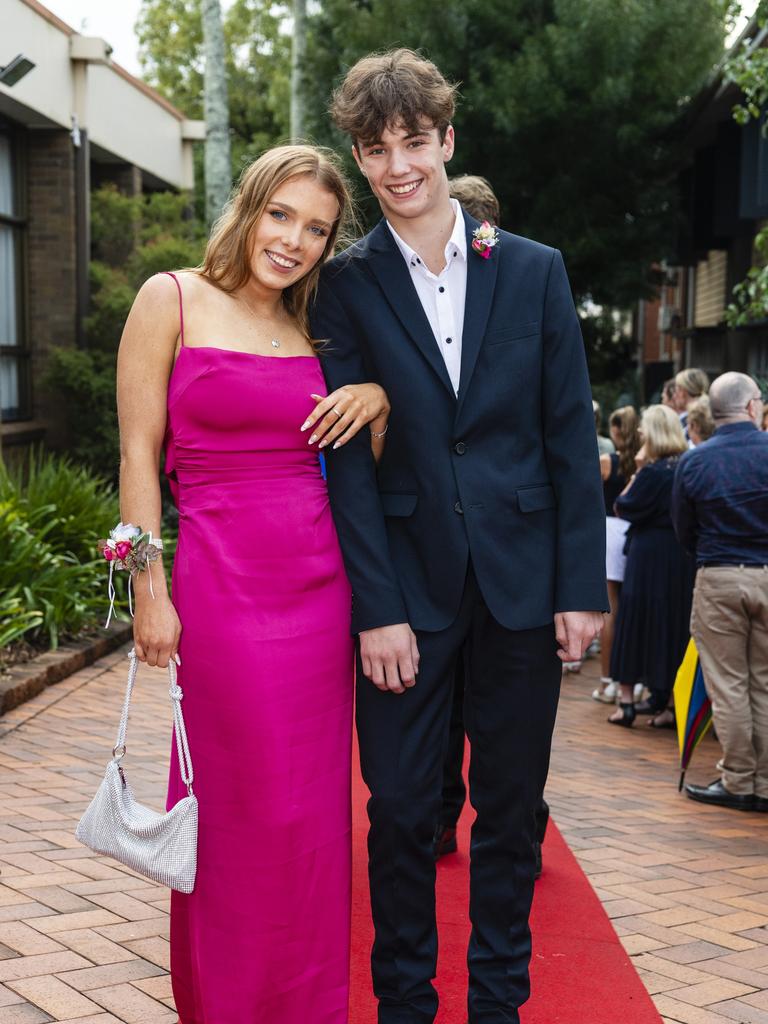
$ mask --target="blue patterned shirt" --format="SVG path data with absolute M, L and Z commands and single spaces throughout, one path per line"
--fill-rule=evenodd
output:
M 762 432 L 749 420 L 719 426 L 712 438 L 687 452 L 681 457 L 676 473 L 672 498 L 672 518 L 679 541 L 685 549 L 695 555 L 697 564 L 750 565 L 768 565 L 768 434 Z

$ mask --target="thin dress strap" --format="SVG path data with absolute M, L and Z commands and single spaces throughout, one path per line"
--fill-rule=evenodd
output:
M 172 272 L 162 272 L 173 279 L 176 284 L 179 296 L 180 337 L 181 341 L 181 346 L 184 347 L 184 321 L 183 310 L 182 291 L 180 283 L 176 275 Z

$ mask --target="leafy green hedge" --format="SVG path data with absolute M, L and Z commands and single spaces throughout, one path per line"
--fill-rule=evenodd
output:
M 70 443 L 67 450 L 73 459 L 113 482 L 117 480 L 119 465 L 119 437 L 116 398 L 115 354 L 98 350 L 70 349 L 59 348 L 51 351 L 46 375 L 49 386 L 66 399 L 66 413 Z
M 205 226 L 191 215 L 189 195 L 164 192 L 143 196 L 123 196 L 114 185 L 106 185 L 91 194 L 93 259 L 90 265 L 90 308 L 85 324 L 88 346 L 78 349 L 52 349 L 46 375 L 46 386 L 62 400 L 71 456 L 109 480 L 116 481 L 119 461 L 118 427 L 116 409 L 116 354 L 125 321 L 140 286 L 157 272 L 198 265 L 205 247 Z
M 98 538 L 104 537 L 119 518 L 118 498 L 113 487 L 83 468 L 55 456 L 35 453 L 21 469 L 12 472 L 0 465 L 0 648 L 22 638 L 32 642 L 44 640 L 55 649 L 62 634 L 74 633 L 102 618 L 107 607 L 105 562 L 95 549 Z

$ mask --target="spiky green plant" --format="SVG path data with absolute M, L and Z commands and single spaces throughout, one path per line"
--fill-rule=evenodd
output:
M 104 563 L 97 553 L 96 539 L 105 534 L 118 518 L 118 504 L 114 489 L 84 469 L 56 456 L 34 453 L 26 465 L 11 473 L 0 465 L 0 647 L 22 638 L 35 642 L 44 637 L 53 649 L 57 646 L 62 633 L 74 633 L 99 619 L 106 605 Z

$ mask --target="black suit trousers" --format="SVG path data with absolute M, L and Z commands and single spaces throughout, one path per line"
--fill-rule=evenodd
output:
M 438 826 L 455 828 L 462 811 L 466 798 L 466 788 L 463 775 L 463 766 L 466 736 L 464 719 L 465 683 L 465 659 L 463 651 L 457 658 L 454 675 L 452 702 L 447 749 L 443 772 L 443 782 L 441 808 L 437 820 Z
M 506 630 L 491 617 L 470 566 L 457 618 L 445 631 L 416 633 L 422 660 L 416 685 L 404 694 L 382 693 L 358 670 L 357 717 L 363 777 L 370 790 L 369 873 L 375 936 L 372 958 L 373 987 L 379 1002 L 379 1024 L 432 1024 L 437 1011 L 437 996 L 432 983 L 436 972 L 435 867 L 431 842 L 440 807 L 457 653 L 463 649 L 467 660 L 466 717 L 472 752 L 469 776 L 470 800 L 476 813 L 471 842 L 469 981 L 469 1017 L 471 1024 L 518 1023 L 518 1009 L 529 996 L 528 971 L 531 947 L 528 923 L 534 880 L 535 813 L 546 778 L 561 677 L 553 625 L 523 631 Z

